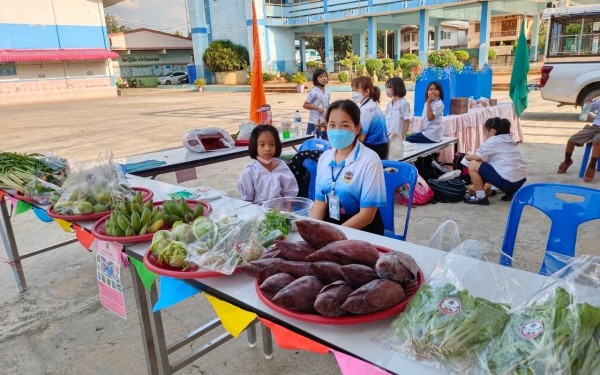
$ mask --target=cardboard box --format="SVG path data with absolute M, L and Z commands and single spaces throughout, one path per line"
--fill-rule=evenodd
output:
M 468 109 L 469 99 L 465 97 L 461 97 L 459 98 L 455 98 L 451 99 L 451 103 L 450 113 L 453 115 L 458 115 L 466 113 L 468 113 Z
M 497 106 L 497 99 L 489 99 L 489 102 L 490 106 Z

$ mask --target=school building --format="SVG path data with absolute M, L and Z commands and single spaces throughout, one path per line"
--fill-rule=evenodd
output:
M 115 97 L 117 93 L 112 72 L 111 59 L 119 57 L 117 53 L 110 51 L 104 17 L 104 8 L 118 3 L 124 0 L 26 0 L 1 0 L 0 5 L 0 105 L 50 101 L 110 97 Z
M 306 36 L 320 36 L 325 38 L 325 66 L 328 71 L 334 71 L 334 35 L 351 35 L 353 51 L 363 59 L 377 57 L 376 35 L 378 30 L 387 30 L 394 35 L 389 57 L 399 59 L 401 51 L 414 49 L 414 39 L 403 37 L 405 29 L 409 32 L 417 30 L 417 41 L 429 40 L 430 29 L 433 29 L 433 43 L 419 43 L 415 51 L 426 66 L 428 51 L 442 49 L 445 34 L 443 29 L 446 22 L 457 21 L 467 22 L 474 27 L 468 36 L 468 45 L 477 48 L 479 65 L 488 62 L 488 51 L 493 42 L 500 46 L 506 38 L 514 38 L 522 19 L 526 17 L 528 21 L 532 59 L 537 59 L 538 33 L 530 30 L 539 30 L 540 14 L 545 8 L 555 6 L 595 4 L 596 0 L 416 0 L 255 0 L 263 67 L 270 67 L 278 71 L 295 72 L 297 68 L 295 58 L 295 45 L 298 40 L 301 50 L 299 55 L 304 59 L 305 40 Z M 211 41 L 225 39 L 246 46 L 252 56 L 252 0 L 189 0 L 188 5 L 197 75 L 211 76 L 203 67 L 202 54 Z M 492 23 L 492 18 L 507 18 L 498 25 Z M 415 28 L 405 28 L 415 24 Z

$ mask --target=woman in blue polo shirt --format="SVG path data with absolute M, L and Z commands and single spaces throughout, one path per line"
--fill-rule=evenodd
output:
M 358 141 L 361 134 L 360 117 L 360 110 L 356 104 L 350 100 L 340 100 L 331 104 L 327 112 L 326 119 L 328 123 L 328 136 L 332 148 L 324 152 L 319 159 L 317 170 L 315 193 L 315 200 L 311 214 L 312 218 L 318 219 L 369 232 L 383 235 L 384 229 L 382 218 L 378 208 L 386 205 L 386 190 L 382 164 L 378 154 Z
M 381 160 L 388 159 L 388 131 L 386 126 L 385 117 L 378 105 L 381 93 L 379 87 L 374 86 L 372 79 L 366 76 L 362 76 L 353 79 L 352 84 L 353 91 L 352 98 L 360 107 L 360 124 L 362 132 L 359 138 L 365 145 L 377 153 Z

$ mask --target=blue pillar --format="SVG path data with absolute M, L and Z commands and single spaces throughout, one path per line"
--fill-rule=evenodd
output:
M 373 17 L 368 17 L 368 56 L 373 59 L 377 57 L 377 20 Z
M 353 54 L 358 56 L 362 59 L 360 60 L 361 64 L 365 64 L 365 33 L 366 32 L 362 31 L 358 34 L 352 34 L 352 44 Z
M 421 9 L 419 12 L 419 17 L 420 21 L 419 26 L 419 59 L 423 65 L 423 67 L 427 67 L 428 65 L 429 36 L 429 15 L 427 10 Z
M 194 62 L 196 69 L 197 78 L 205 78 L 209 83 L 212 82 L 212 74 L 208 71 L 203 62 L 202 56 L 203 52 L 207 49 L 210 42 L 209 38 L 210 34 L 210 26 L 208 20 L 208 16 L 206 12 L 210 10 L 204 3 L 196 2 L 194 6 L 190 6 L 189 13 L 194 58 Z
M 333 31 L 333 27 L 331 23 L 327 22 L 324 25 L 325 52 L 325 66 L 327 72 L 334 72 L 334 54 Z
M 434 49 L 435 51 L 439 51 L 441 48 L 441 39 L 442 28 L 440 24 L 439 24 L 434 27 Z
M 395 31 L 394 38 L 394 60 L 396 61 L 401 58 L 402 52 L 401 54 L 402 48 L 401 50 L 402 44 L 402 37 L 401 28 L 399 25 Z
M 306 57 L 305 53 L 306 53 L 305 39 L 303 37 L 299 39 L 300 49 L 301 71 L 305 72 L 307 71 L 306 62 Z
M 480 30 L 479 47 L 479 51 L 478 66 L 481 67 L 488 62 L 488 56 L 490 36 L 491 14 L 491 9 L 487 0 L 481 3 L 481 17 Z
M 539 13 L 533 16 L 532 30 L 531 32 L 530 57 L 530 61 L 535 62 L 537 59 L 538 54 L 539 38 L 539 34 L 540 18 Z

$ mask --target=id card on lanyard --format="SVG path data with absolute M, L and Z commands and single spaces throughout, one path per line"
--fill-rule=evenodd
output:
M 344 168 L 343 164 L 338 173 L 334 177 L 334 167 L 331 165 L 332 184 L 332 188 L 330 193 L 328 196 L 328 202 L 329 214 L 330 218 L 339 221 L 340 219 L 340 203 L 339 196 L 336 194 L 335 189 L 336 182 L 341 173 Z

